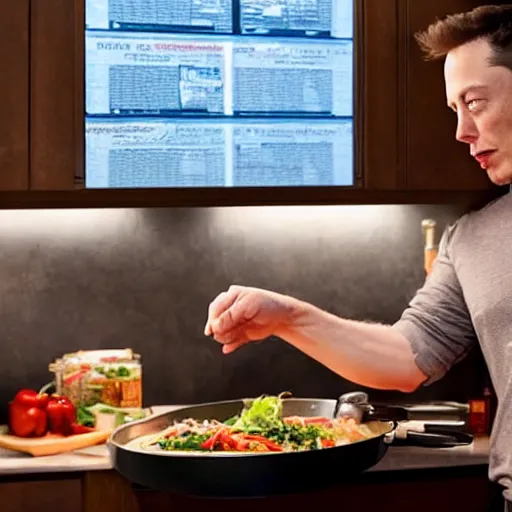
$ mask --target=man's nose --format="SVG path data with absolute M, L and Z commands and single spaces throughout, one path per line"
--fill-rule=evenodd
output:
M 474 122 L 471 117 L 465 114 L 461 114 L 458 118 L 457 128 L 456 133 L 456 139 L 461 142 L 468 143 L 468 144 L 474 142 L 478 136 L 478 131 L 476 126 Z

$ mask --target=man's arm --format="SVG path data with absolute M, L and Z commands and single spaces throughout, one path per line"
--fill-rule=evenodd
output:
M 341 376 L 362 386 L 378 389 L 395 390 L 411 392 L 418 388 L 427 378 L 415 363 L 415 358 L 409 342 L 401 333 L 390 326 L 353 321 L 340 318 L 301 301 L 294 301 L 294 308 L 291 321 L 284 327 L 276 332 L 276 335 Z
M 343 319 L 294 298 L 265 290 L 235 286 L 218 296 L 210 305 L 205 334 L 212 335 L 223 347 L 223 352 L 229 354 L 250 341 L 259 340 L 276 335 L 346 379 L 368 387 L 384 389 L 395 389 L 407 392 L 414 390 L 423 383 L 428 384 L 442 377 L 453 365 L 467 354 L 476 340 L 472 323 L 452 261 L 447 242 L 452 230 L 444 235 L 431 273 L 422 287 L 416 294 L 398 322 L 391 326 L 380 325 Z

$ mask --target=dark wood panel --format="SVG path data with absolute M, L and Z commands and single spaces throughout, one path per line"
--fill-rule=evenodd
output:
M 432 512 L 451 512 L 455 511 L 476 512 L 485 512 L 492 497 L 491 488 L 487 476 L 487 467 L 466 470 L 458 468 L 447 468 L 443 470 L 401 471 L 378 475 L 368 474 L 353 482 L 320 492 L 247 500 L 200 499 L 149 491 L 137 493 L 141 512 L 163 511 L 206 510 L 210 512 L 260 512 L 280 512 L 287 509 L 296 510 L 319 510 L 338 509 L 344 512 Z
M 136 497 L 132 491 L 132 485 L 115 471 L 93 471 L 85 474 L 83 481 L 83 512 L 138 512 L 139 508 Z
M 443 61 L 426 62 L 413 36 L 415 32 L 426 28 L 430 22 L 449 13 L 466 11 L 483 3 L 476 0 L 431 0 L 423 2 L 416 0 L 400 0 L 400 9 L 404 10 L 407 22 L 405 34 L 407 50 L 404 55 L 406 59 L 406 73 L 404 77 L 407 83 L 405 103 L 406 107 L 407 137 L 407 187 L 411 189 L 437 189 L 441 190 L 486 189 L 493 187 L 487 176 L 470 156 L 468 146 L 455 140 L 456 115 L 447 108 L 443 71 Z
M 77 30 L 78 25 L 83 24 L 83 2 L 64 0 L 31 0 L 31 141 L 30 145 L 31 161 L 31 190 L 70 190 L 74 188 L 75 174 L 80 174 L 80 167 L 83 153 L 81 149 L 83 137 L 83 109 L 81 101 L 83 84 L 81 68 L 83 59 L 76 59 L 77 55 L 84 53 L 83 29 Z
M 28 189 L 29 183 L 28 118 L 29 78 L 29 0 L 20 0 L 12 1 L 8 0 L 0 2 L 0 67 L 1 71 L 0 90 L 0 190 L 19 190 Z
M 0 483 L 0 510 L 3 512 L 53 512 L 57 511 L 68 512 L 82 512 L 81 493 L 81 480 L 78 475 L 75 479 L 59 479 L 58 476 L 55 480 L 25 481 L 4 483 Z
M 399 91 L 397 47 L 397 19 L 398 13 L 396 0 L 365 0 L 361 2 L 362 10 L 362 22 L 357 45 L 362 46 L 360 54 L 362 58 L 360 65 L 362 69 L 361 83 L 363 88 L 362 93 L 362 104 L 364 146 L 363 171 L 365 187 L 371 189 L 389 189 L 404 188 L 405 183 L 401 178 L 400 169 L 403 165 L 399 151 L 400 127 L 398 119 L 398 104 L 397 100 Z M 356 90 L 356 97 L 360 94 Z
M 506 193 L 509 189 L 482 191 L 446 191 L 438 190 L 428 191 L 339 189 L 333 188 L 306 188 L 300 187 L 295 189 L 278 189 L 274 188 L 258 189 L 165 189 L 83 190 L 54 192 L 34 191 L 22 193 L 8 192 L 0 193 L 0 209 L 19 208 L 86 208 L 109 207 L 181 207 L 238 206 L 315 205 L 353 204 L 460 204 L 467 208 L 474 208 L 482 206 L 500 194 Z

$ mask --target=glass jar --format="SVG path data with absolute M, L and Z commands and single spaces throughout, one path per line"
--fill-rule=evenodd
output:
M 66 354 L 49 365 L 49 370 L 55 374 L 55 385 L 57 393 L 68 397 L 77 408 L 84 407 L 89 407 L 99 403 L 112 407 L 138 409 L 142 408 L 142 368 L 139 354 L 134 354 L 131 349 L 109 350 L 79 351 L 74 353 Z

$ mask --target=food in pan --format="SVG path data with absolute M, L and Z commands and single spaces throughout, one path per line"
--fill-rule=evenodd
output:
M 323 417 L 283 416 L 283 404 L 282 395 L 276 396 L 264 395 L 246 402 L 239 415 L 224 421 L 213 419 L 201 421 L 191 418 L 176 422 L 157 435 L 143 441 L 139 446 L 143 449 L 161 451 L 214 452 L 285 452 L 321 449 L 344 445 L 377 436 L 368 425 L 358 424 L 352 419 L 344 418 L 334 419 Z

